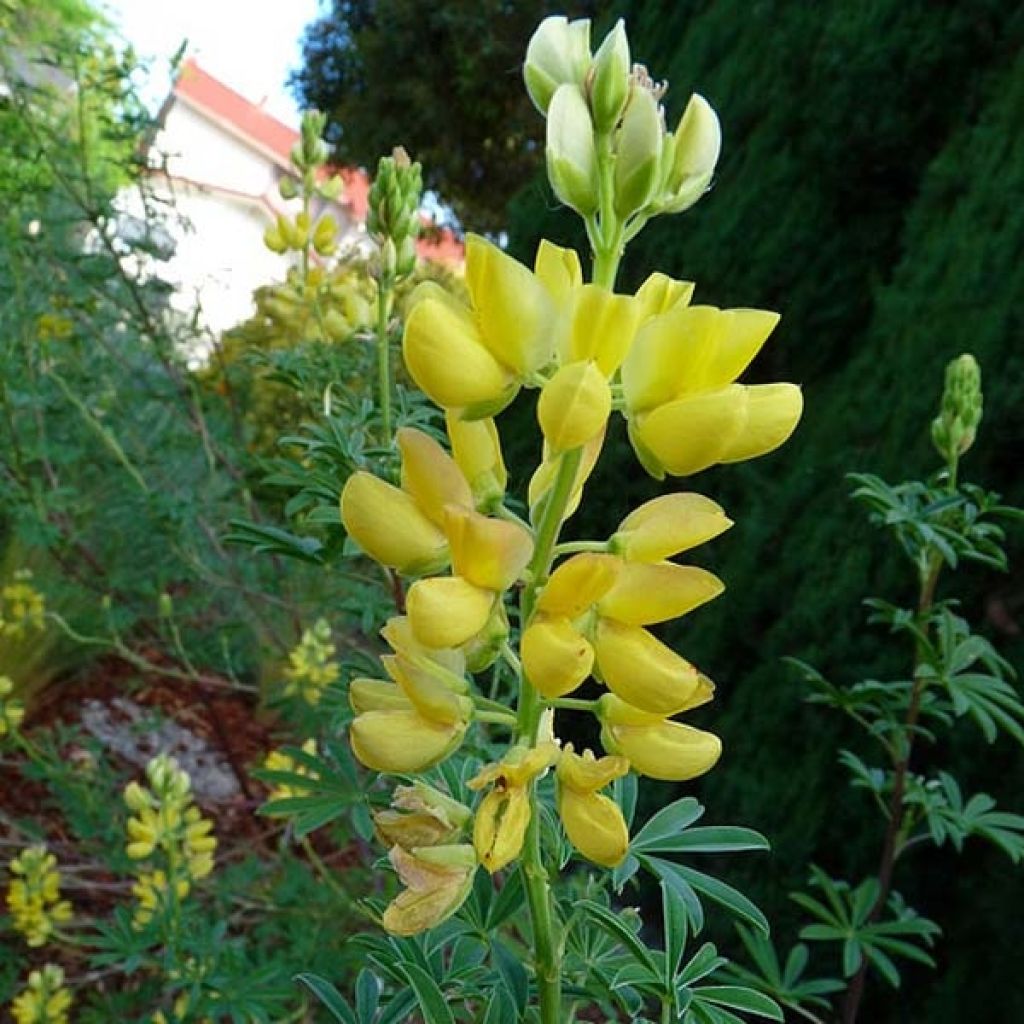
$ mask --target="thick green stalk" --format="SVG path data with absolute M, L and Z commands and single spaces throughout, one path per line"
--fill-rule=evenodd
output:
M 387 447 L 391 442 L 391 395 L 390 372 L 390 349 L 388 325 L 393 299 L 393 283 L 390 277 L 383 275 L 378 284 L 377 316 L 376 333 L 378 366 L 378 399 L 382 423 L 383 444 Z
M 561 1002 L 562 941 L 555 916 L 549 882 L 542 857 L 539 808 L 535 791 L 531 789 L 531 817 L 521 861 L 521 867 L 530 913 L 534 939 L 536 977 L 539 996 L 541 1024 L 562 1024 Z M 562 454 L 552 488 L 547 497 L 537 526 L 534 553 L 528 568 L 528 582 L 523 591 L 520 604 L 521 625 L 524 630 L 534 612 L 538 593 L 549 574 L 559 533 L 582 457 L 582 450 L 576 449 Z M 522 672 L 519 691 L 517 736 L 520 743 L 532 746 L 537 742 L 541 711 L 540 695 Z

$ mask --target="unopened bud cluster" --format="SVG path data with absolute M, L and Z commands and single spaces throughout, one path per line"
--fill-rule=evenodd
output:
M 132 814 L 126 822 L 127 838 L 126 852 L 132 860 L 140 862 L 140 870 L 133 891 L 137 901 L 133 922 L 140 927 L 177 906 L 187 897 L 194 882 L 208 876 L 213 869 L 217 840 L 212 834 L 213 825 L 193 803 L 189 776 L 179 768 L 175 760 L 162 754 L 150 761 L 146 770 L 148 787 L 133 781 L 124 790 L 124 801 Z
M 403 147 L 397 147 L 391 156 L 381 158 L 370 190 L 367 230 L 380 246 L 381 277 L 391 280 L 408 276 L 416 268 L 416 242 L 420 228 L 420 205 L 422 194 L 422 176 L 420 162 L 412 162 Z
M 32 574 L 28 569 L 15 572 L 12 581 L 0 588 L 0 636 L 13 640 L 19 640 L 43 629 L 45 622 L 45 597 L 31 584 Z
M 612 213 L 602 206 L 610 200 L 615 216 L 624 223 L 631 218 L 681 212 L 696 203 L 710 185 L 721 146 L 720 126 L 715 112 L 702 96 L 692 95 L 674 132 L 667 131 L 662 100 L 668 84 L 654 82 L 642 65 L 633 65 L 623 23 L 619 20 L 594 54 L 590 51 L 590 21 L 553 16 L 544 20 L 531 39 L 524 68 L 525 83 L 534 103 L 547 119 L 547 162 L 549 178 L 557 197 L 585 218 Z M 610 173 L 614 184 L 611 196 L 602 195 L 603 168 Z
M 983 399 L 980 367 L 972 354 L 965 353 L 951 361 L 946 368 L 944 389 L 941 399 L 939 415 L 932 421 L 931 434 L 934 445 L 942 457 L 948 462 L 954 462 L 973 445 L 983 412 Z
M 30 947 L 40 947 L 50 939 L 57 927 L 71 919 L 72 909 L 69 902 L 61 898 L 60 891 L 61 878 L 54 855 L 48 852 L 46 846 L 40 845 L 26 848 L 8 864 L 11 877 L 7 894 L 7 903 L 15 930 L 21 934 Z

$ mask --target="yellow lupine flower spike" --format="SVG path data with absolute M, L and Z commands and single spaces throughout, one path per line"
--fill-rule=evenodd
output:
M 71 903 L 60 898 L 60 877 L 56 859 L 43 844 L 26 848 L 8 863 L 11 876 L 6 899 L 15 930 L 23 935 L 28 945 L 34 948 L 44 945 L 52 935 L 57 926 L 70 920 L 72 916 Z
M 715 735 L 631 706 L 613 694 L 606 694 L 599 701 L 599 716 L 602 726 L 601 738 L 606 750 L 626 757 L 635 771 L 644 776 L 665 781 L 686 781 L 707 772 L 718 760 L 721 754 L 721 741 Z M 711 683 L 704 678 L 686 710 L 712 699 Z
M 441 570 L 449 562 L 449 552 L 444 530 L 444 507 L 450 504 L 472 507 L 472 495 L 468 484 L 455 462 L 435 440 L 412 428 L 404 428 L 396 434 L 402 457 L 402 487 L 398 488 L 364 471 L 355 472 L 346 482 L 341 495 L 341 518 L 350 536 L 375 560 L 404 574 L 417 575 Z
M 492 874 L 518 857 L 522 849 L 531 815 L 528 787 L 534 779 L 555 763 L 559 755 L 559 748 L 555 743 L 545 742 L 532 749 L 518 746 L 512 748 L 502 761 L 485 767 L 468 784 L 471 789 L 479 790 L 488 785 L 492 786 L 476 810 L 474 822 L 474 845 L 481 864 Z
M 598 791 L 629 771 L 629 761 L 624 757 L 612 755 L 598 759 L 587 749 L 582 756 L 573 753 L 572 744 L 567 744 L 559 759 L 557 770 L 558 786 L 557 806 L 569 842 L 587 859 L 609 868 L 615 867 L 626 857 L 629 841 L 628 829 L 621 810 L 615 802 Z
M 64 973 L 62 968 L 48 963 L 40 970 L 33 970 L 29 975 L 26 987 L 16 996 L 11 1005 L 12 1014 L 15 1024 L 68 1024 L 72 998 L 71 994 L 64 986 Z

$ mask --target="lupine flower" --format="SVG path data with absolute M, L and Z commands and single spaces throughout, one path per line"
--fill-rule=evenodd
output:
M 451 505 L 445 507 L 445 530 L 451 552 L 453 575 L 419 580 L 409 590 L 406 601 L 406 610 L 413 633 L 419 642 L 430 647 L 448 648 L 462 645 L 484 630 L 495 613 L 499 613 L 500 595 L 518 579 L 531 557 L 533 545 L 530 531 L 515 523 L 485 516 L 475 511 Z
M 389 858 L 404 888 L 385 910 L 381 922 L 386 931 L 399 936 L 411 936 L 438 925 L 456 913 L 469 894 L 477 867 L 477 858 L 473 847 L 467 844 L 419 847 L 409 851 L 398 845 L 391 848 Z
M 43 844 L 26 848 L 8 864 L 12 876 L 6 897 L 15 930 L 22 934 L 30 947 L 39 947 L 45 944 L 58 926 L 70 920 L 72 916 L 71 903 L 60 898 L 60 877 L 56 859 Z
M 679 492 L 658 497 L 640 506 L 622 520 L 609 542 L 609 549 L 627 560 L 654 563 L 670 558 L 716 537 L 731 527 L 733 523 L 718 504 L 700 494 Z
M 715 735 L 632 706 L 613 694 L 606 694 L 600 699 L 598 715 L 602 725 L 601 740 L 606 750 L 626 757 L 634 770 L 643 776 L 666 781 L 686 781 L 709 771 L 721 756 L 721 741 Z M 701 676 L 700 683 L 688 705 L 679 711 L 688 710 L 710 700 L 713 692 L 712 683 Z
M 305 765 L 295 761 L 295 759 L 281 751 L 275 750 L 268 753 L 261 766 L 267 770 L 289 772 L 302 776 L 307 776 L 311 774 Z M 277 800 L 306 795 L 307 791 L 297 784 L 275 783 L 269 795 L 269 800 Z M 310 738 L 303 743 L 301 749 L 311 756 L 316 754 L 316 741 Z
M 450 555 L 444 531 L 444 508 L 449 505 L 473 509 L 472 493 L 459 467 L 437 442 L 420 431 L 404 427 L 395 434 L 402 458 L 401 487 L 396 487 L 366 472 L 355 472 L 346 482 L 341 495 L 341 518 L 350 536 L 375 560 L 404 574 L 414 575 L 438 571 L 448 564 Z
M 289 654 L 289 663 L 283 672 L 286 682 L 284 693 L 288 696 L 298 696 L 311 706 L 318 704 L 323 691 L 338 678 L 340 671 L 338 664 L 332 660 L 335 653 L 335 646 L 330 642 L 331 632 L 328 622 L 324 619 L 319 619 L 312 628 L 304 630 L 300 642 Z
M 507 483 L 507 473 L 502 454 L 499 435 L 493 417 L 467 422 L 448 410 L 445 419 L 453 457 L 470 486 L 477 509 L 483 511 L 500 502 L 504 496 Z
M 64 973 L 62 968 L 48 963 L 40 970 L 34 970 L 30 973 L 27 985 L 14 1000 L 11 1007 L 15 1024 L 68 1024 L 72 998 L 71 994 L 64 986 Z
M 655 477 L 689 475 L 719 463 L 740 461 L 765 454 L 780 446 L 793 432 L 803 410 L 800 388 L 786 383 L 745 386 L 734 381 L 746 369 L 778 322 L 777 313 L 745 309 L 723 310 L 708 306 L 687 306 L 650 319 L 640 330 L 622 366 L 622 381 L 632 444 L 644 467 Z
M 718 595 L 724 589 L 719 579 L 705 570 L 664 561 L 654 563 L 630 562 L 612 555 L 586 553 L 573 556 L 557 567 L 539 596 L 536 615 L 524 632 L 522 643 L 523 667 L 532 684 L 546 697 L 564 696 L 581 684 L 596 664 L 598 678 L 625 700 L 653 713 L 667 715 L 685 708 L 699 684 L 700 675 L 694 667 L 642 627 L 683 615 Z
M 392 795 L 391 808 L 374 814 L 375 831 L 379 839 L 389 847 L 397 845 L 409 850 L 419 847 L 451 845 L 459 838 L 473 816 L 470 809 L 446 794 L 417 780 L 412 786 L 398 786 Z
M 0 636 L 5 636 L 13 640 L 18 640 L 43 628 L 45 611 L 45 597 L 30 582 L 32 575 L 29 570 L 20 570 L 14 574 L 13 581 L 0 588 Z
M 5 676 L 0 675 L 0 742 L 8 735 L 14 735 L 24 718 L 25 710 L 22 702 L 11 697 L 14 689 L 14 684 L 12 680 Z
M 571 744 L 567 744 L 559 758 L 557 769 L 558 789 L 557 804 L 560 817 L 570 842 L 586 858 L 605 867 L 615 867 L 625 858 L 629 842 L 628 829 L 618 804 L 598 791 L 629 772 L 629 761 L 624 757 L 614 755 L 595 758 L 591 750 L 585 750 L 582 756 L 575 754 Z
M 504 867 L 520 855 L 531 816 L 529 785 L 558 760 L 559 748 L 554 742 L 544 742 L 531 749 L 514 745 L 500 762 L 484 767 L 469 783 L 470 788 L 476 790 L 491 787 L 477 808 L 474 821 L 474 845 L 481 864 L 492 874 Z
M 124 800 L 132 814 L 126 822 L 128 842 L 125 851 L 132 860 L 151 862 L 151 870 L 140 869 L 134 890 L 137 900 L 134 923 L 141 928 L 158 912 L 170 906 L 168 896 L 172 891 L 178 903 L 189 895 L 192 883 L 209 875 L 213 869 L 217 839 L 212 834 L 213 822 L 204 818 L 192 801 L 190 778 L 173 759 L 162 753 L 151 760 L 146 769 L 148 788 L 132 780 L 125 789 Z

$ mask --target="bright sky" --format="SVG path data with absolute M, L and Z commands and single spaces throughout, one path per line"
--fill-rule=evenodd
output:
M 143 59 L 153 61 L 153 78 L 144 91 L 145 97 L 155 109 L 170 89 L 166 63 L 187 37 L 189 54 L 195 57 L 203 68 L 253 101 L 266 100 L 267 110 L 297 128 L 299 112 L 285 87 L 288 73 L 300 64 L 300 40 L 304 27 L 315 18 L 324 0 L 100 0 L 100 5 Z

